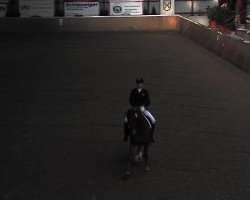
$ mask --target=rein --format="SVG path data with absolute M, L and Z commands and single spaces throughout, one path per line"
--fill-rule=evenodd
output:
M 151 130 L 152 128 L 152 126 L 149 120 L 143 112 L 139 111 L 142 115 L 143 117 L 147 122 L 150 128 Z M 134 115 L 137 119 L 138 118 L 138 114 L 136 113 L 134 113 Z
M 144 113 L 141 112 L 143 117 L 145 118 L 151 130 L 152 127 L 150 122 Z

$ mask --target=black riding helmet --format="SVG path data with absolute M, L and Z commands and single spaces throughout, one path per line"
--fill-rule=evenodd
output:
M 136 83 L 144 83 L 144 82 L 143 78 L 139 77 L 140 78 L 136 78 Z

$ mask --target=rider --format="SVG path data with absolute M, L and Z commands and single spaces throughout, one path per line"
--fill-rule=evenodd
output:
M 133 109 L 136 110 L 139 108 L 141 111 L 142 112 L 150 119 L 152 128 L 151 133 L 151 141 L 154 142 L 154 137 L 153 135 L 155 127 L 155 119 L 150 112 L 146 109 L 150 104 L 150 100 L 149 95 L 147 90 L 143 88 L 144 81 L 143 78 L 137 78 L 136 81 L 136 85 L 137 87 L 131 90 L 129 101 Z M 128 140 L 129 131 L 128 124 L 128 120 L 129 119 L 125 118 L 124 129 L 124 136 L 123 140 L 126 141 Z

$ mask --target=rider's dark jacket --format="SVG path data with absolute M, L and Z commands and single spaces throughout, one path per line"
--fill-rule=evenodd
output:
M 142 88 L 140 92 L 139 92 L 137 88 L 135 88 L 131 90 L 129 101 L 130 103 L 133 107 L 138 106 L 138 107 L 142 106 L 147 107 L 150 105 L 150 101 L 148 91 L 146 89 Z

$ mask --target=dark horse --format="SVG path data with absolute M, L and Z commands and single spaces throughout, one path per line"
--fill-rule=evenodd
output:
M 127 178 L 130 174 L 130 165 L 133 160 L 134 162 L 136 146 L 137 148 L 137 158 L 141 151 L 141 149 L 142 145 L 144 149 L 143 156 L 145 163 L 145 170 L 149 172 L 148 161 L 148 148 L 151 142 L 151 127 L 150 122 L 144 114 L 139 110 L 134 111 L 132 110 L 128 110 L 127 115 L 129 125 L 130 139 L 130 143 L 128 155 L 128 163 L 126 173 Z

